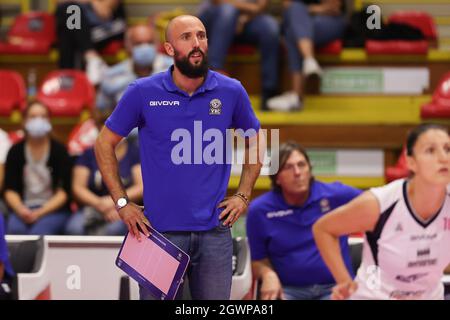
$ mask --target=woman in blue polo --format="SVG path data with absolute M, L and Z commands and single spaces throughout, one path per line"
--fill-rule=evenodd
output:
M 334 279 L 323 261 L 313 238 L 312 227 L 315 221 L 328 212 L 346 203 L 360 194 L 360 190 L 338 183 L 323 183 L 314 179 L 312 175 L 310 161 L 307 154 L 301 146 L 294 142 L 288 142 L 280 145 L 280 171 L 271 177 L 273 189 L 255 199 L 250 205 L 247 220 L 247 233 L 251 251 L 252 267 L 255 276 L 261 282 L 260 293 L 261 299 L 287 299 L 291 300 L 300 299 L 329 299 L 334 283 Z M 350 255 L 346 237 L 342 237 L 340 243 L 346 266 L 352 274 Z

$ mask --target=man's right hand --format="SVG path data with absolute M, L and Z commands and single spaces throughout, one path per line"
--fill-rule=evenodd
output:
M 274 272 L 270 272 L 263 276 L 262 281 L 260 292 L 261 294 L 261 300 L 275 300 L 279 298 L 282 298 L 282 288 L 281 283 L 276 273 Z
M 124 223 L 127 225 L 129 231 L 133 236 L 137 238 L 138 241 L 141 241 L 141 235 L 137 226 L 139 226 L 143 233 L 148 237 L 150 234 L 146 226 L 146 224 L 150 226 L 148 219 L 144 215 L 141 207 L 131 202 L 124 207 L 119 210 L 119 214 Z

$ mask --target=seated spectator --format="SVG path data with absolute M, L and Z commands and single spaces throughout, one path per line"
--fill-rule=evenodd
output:
M 307 81 L 314 77 L 321 77 L 322 71 L 314 55 L 314 46 L 320 47 L 343 36 L 346 24 L 342 0 L 284 0 L 284 6 L 283 20 L 289 63 L 289 67 L 292 77 L 292 91 L 286 92 L 279 96 L 271 98 L 268 102 L 269 109 L 283 111 L 300 110 L 303 106 L 304 77 Z
M 0 212 L 0 300 L 11 300 L 11 280 L 14 275 L 14 272 L 11 265 L 9 260 L 8 249 L 7 244 L 4 237 L 5 233 L 4 224 L 3 214 Z
M 126 29 L 125 12 L 123 5 L 120 0 L 77 0 L 73 1 L 65 1 L 59 4 L 56 10 L 56 30 L 58 39 L 59 59 L 59 69 L 67 69 L 80 68 L 81 66 L 77 64 L 77 59 L 86 64 L 86 70 L 88 78 L 94 85 L 98 84 L 104 71 L 107 67 L 106 63 L 102 59 L 99 54 L 99 50 L 105 48 L 111 41 L 118 40 L 122 40 Z M 72 11 L 67 12 L 68 6 L 77 5 L 80 9 L 81 15 L 79 28 L 69 28 L 68 23 L 75 23 L 73 17 L 69 19 L 73 13 Z
M 209 48 L 208 53 L 210 66 L 214 69 L 219 71 L 224 69 L 225 60 L 233 41 L 245 43 L 256 44 L 259 46 L 261 57 L 262 100 L 261 105 L 263 110 L 266 110 L 266 100 L 277 93 L 278 85 L 279 33 L 279 26 L 275 18 L 265 13 L 268 1 L 264 0 L 248 1 L 244 0 L 236 1 L 219 1 L 205 0 L 200 9 L 199 16 L 206 28 L 208 35 Z
M 8 154 L 5 167 L 4 196 L 6 202 L 12 212 L 9 217 L 6 230 L 10 234 L 36 234 L 40 235 L 55 234 L 60 234 L 63 230 L 69 215 L 69 207 L 71 164 L 65 147 L 50 137 L 52 127 L 50 121 L 50 116 L 48 108 L 40 102 L 31 102 L 23 113 L 25 136 L 24 140 L 12 146 Z
M 81 209 L 70 218 L 66 228 L 66 234 L 75 235 L 124 235 L 128 229 L 121 219 L 116 209 L 115 204 L 111 197 L 103 181 L 97 165 L 93 147 L 83 153 L 77 160 L 73 172 L 73 181 L 72 188 L 74 196 L 79 202 Z M 127 191 L 130 201 L 137 202 L 141 201 L 142 197 L 143 189 L 139 156 L 139 151 L 135 144 L 127 142 L 127 139 L 123 139 L 116 148 L 116 154 L 119 161 L 119 173 L 123 184 Z M 99 119 L 98 126 L 102 126 L 104 122 Z M 108 117 L 102 116 L 104 121 Z
M 123 93 L 129 84 L 139 77 L 144 77 L 167 69 L 172 63 L 172 58 L 164 54 L 159 53 L 155 45 L 154 32 L 152 28 L 146 25 L 136 25 L 127 30 L 125 38 L 125 45 L 130 58 L 118 64 L 107 69 L 102 78 L 97 95 L 96 107 L 102 109 L 108 109 L 112 110 L 115 107 Z
M 280 145 L 280 168 L 277 174 L 271 176 L 272 190 L 257 198 L 250 204 L 247 221 L 247 234 L 250 246 L 253 272 L 257 280 L 261 282 L 260 291 L 260 298 L 265 300 L 280 299 L 294 300 L 299 299 L 329 299 L 334 282 L 333 278 L 321 257 L 313 239 L 312 227 L 315 221 L 328 212 L 348 202 L 360 194 L 360 190 L 338 183 L 323 183 L 315 180 L 312 174 L 310 160 L 304 149 L 295 142 L 288 142 Z M 340 244 L 346 266 L 351 273 L 352 268 L 347 237 L 341 237 Z

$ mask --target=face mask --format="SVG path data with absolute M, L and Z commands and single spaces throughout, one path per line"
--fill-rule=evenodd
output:
M 132 57 L 135 64 L 141 67 L 145 67 L 150 66 L 152 65 L 156 55 L 156 50 L 154 45 L 150 44 L 142 44 L 137 46 L 133 47 L 132 52 Z
M 48 119 L 40 117 L 36 117 L 27 121 L 25 125 L 25 129 L 30 136 L 33 137 L 42 137 L 49 133 L 51 131 L 52 127 Z

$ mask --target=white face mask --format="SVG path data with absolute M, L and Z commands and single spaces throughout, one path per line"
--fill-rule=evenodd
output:
M 141 67 L 147 67 L 152 66 L 153 63 L 156 55 L 156 50 L 154 44 L 144 43 L 145 44 L 138 45 L 132 48 L 132 57 L 135 64 Z
M 46 135 L 50 132 L 52 128 L 51 124 L 48 119 L 40 117 L 36 117 L 27 121 L 25 125 L 25 129 L 30 136 L 33 137 L 42 137 Z

